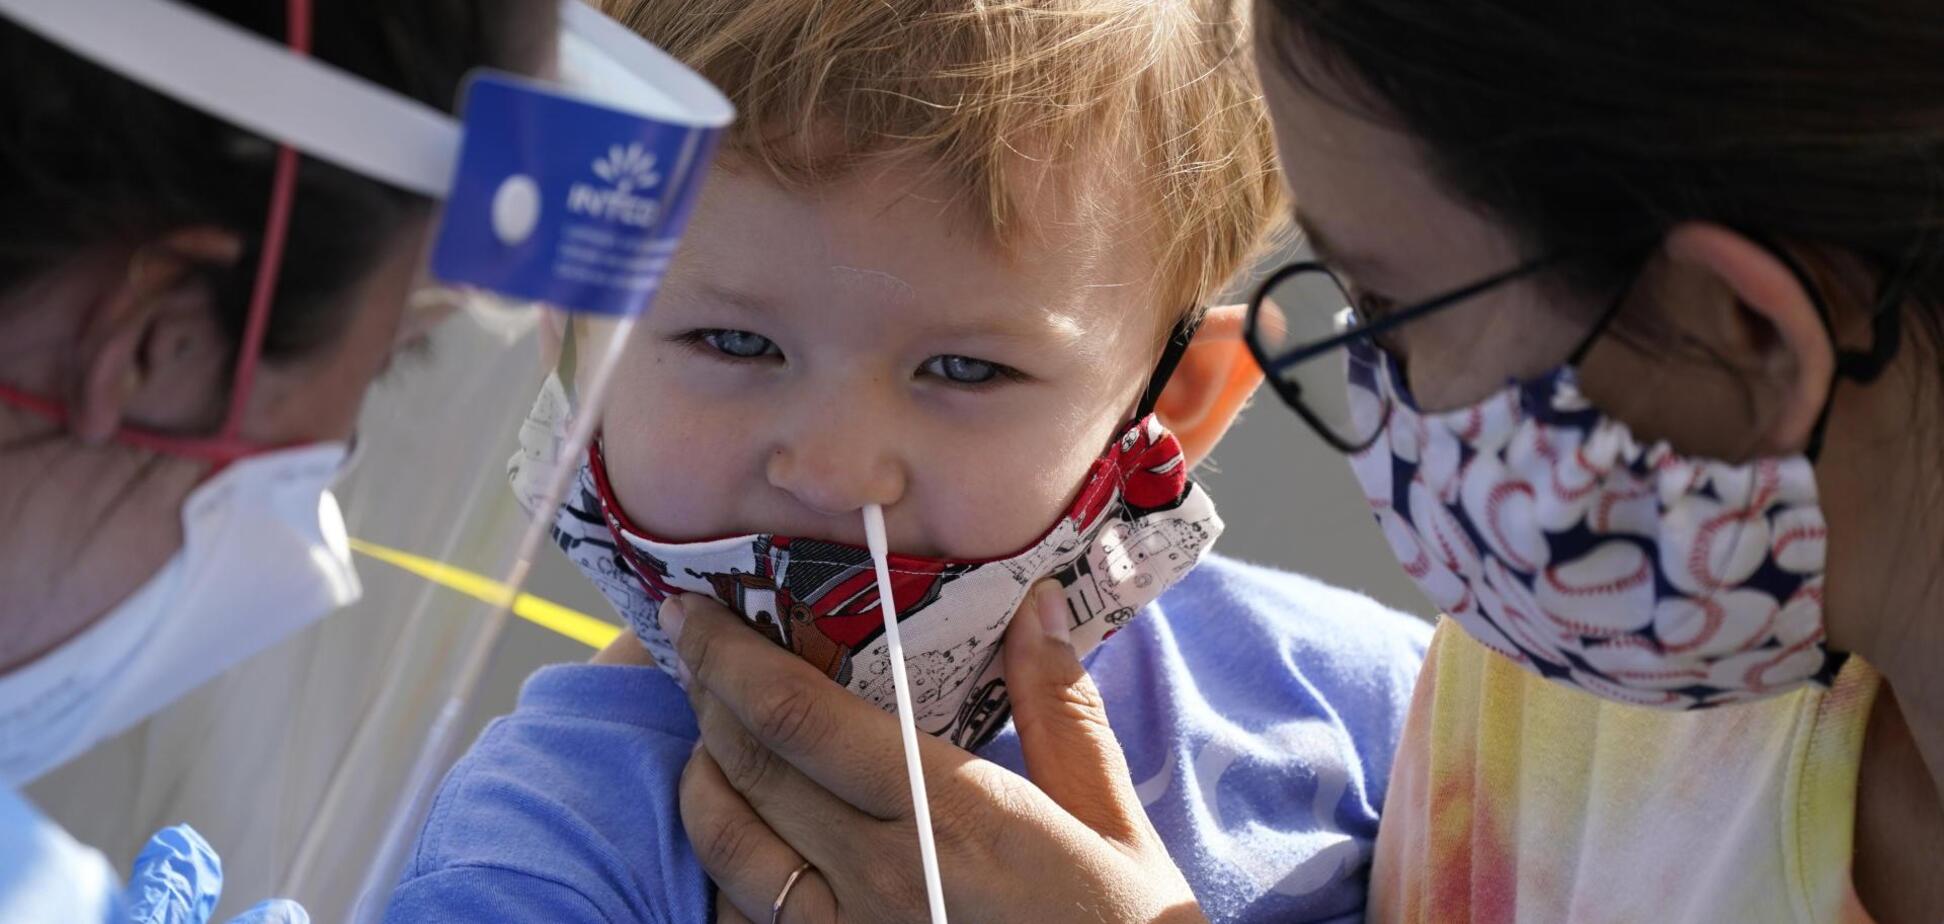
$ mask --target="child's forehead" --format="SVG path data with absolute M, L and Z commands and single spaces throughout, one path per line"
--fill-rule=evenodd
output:
M 1019 210 L 1020 227 L 1002 235 L 949 179 L 918 165 L 900 165 L 853 173 L 819 183 L 789 183 L 733 162 L 711 181 L 684 248 L 696 252 L 692 262 L 720 283 L 786 289 L 790 277 L 825 291 L 896 303 L 943 303 L 940 308 L 1029 315 L 1087 315 L 1086 306 L 1110 307 L 1117 312 L 1156 310 L 1151 283 L 1157 250 L 1137 222 L 1089 197 L 1057 193 L 1052 187 Z
M 842 290 L 850 290 L 869 297 L 879 297 L 906 302 L 914 302 L 918 297 L 918 289 L 910 281 L 895 273 L 885 270 L 837 264 L 833 264 L 828 268 L 835 287 Z

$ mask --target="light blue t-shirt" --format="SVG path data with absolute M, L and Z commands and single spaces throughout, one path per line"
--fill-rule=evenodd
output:
M 1087 659 L 1149 816 L 1212 921 L 1356 921 L 1362 917 L 1369 860 L 1390 765 L 1430 627 L 1353 593 L 1290 574 L 1212 556 Z M 678 685 L 656 668 L 559 664 L 531 676 L 513 713 L 492 723 L 444 781 L 391 903 L 387 921 L 705 922 L 713 919 L 713 890 L 681 830 L 676 785 L 698 734 L 693 715 Z M 1023 773 L 1017 738 L 1009 727 L 979 753 Z

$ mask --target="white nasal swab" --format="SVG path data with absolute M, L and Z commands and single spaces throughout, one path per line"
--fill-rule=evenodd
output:
M 864 506 L 863 513 L 868 547 L 874 564 L 905 758 L 932 924 L 947 924 L 942 887 L 922 767 L 919 758 L 918 741 L 888 562 L 888 550 L 882 509 L 878 504 Z

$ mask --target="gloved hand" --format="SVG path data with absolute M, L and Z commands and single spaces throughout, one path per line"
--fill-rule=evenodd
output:
M 131 924 L 208 924 L 220 897 L 222 886 L 221 861 L 215 851 L 190 825 L 182 824 L 166 828 L 154 834 L 135 860 L 126 892 L 125 920 Z M 233 920 L 230 924 L 310 924 L 308 914 L 295 902 L 272 898 L 256 905 Z

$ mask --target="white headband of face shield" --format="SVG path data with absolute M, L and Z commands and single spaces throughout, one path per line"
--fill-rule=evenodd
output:
M 282 45 L 198 9 L 167 0 L 0 0 L 1 15 L 82 57 L 195 108 L 349 170 L 433 198 L 444 198 L 451 186 L 462 135 L 461 123 L 449 114 L 321 62 L 291 52 Z M 662 51 L 578 0 L 563 0 L 558 61 L 563 82 L 585 101 L 665 122 L 720 128 L 732 119 L 733 109 L 714 87 Z

